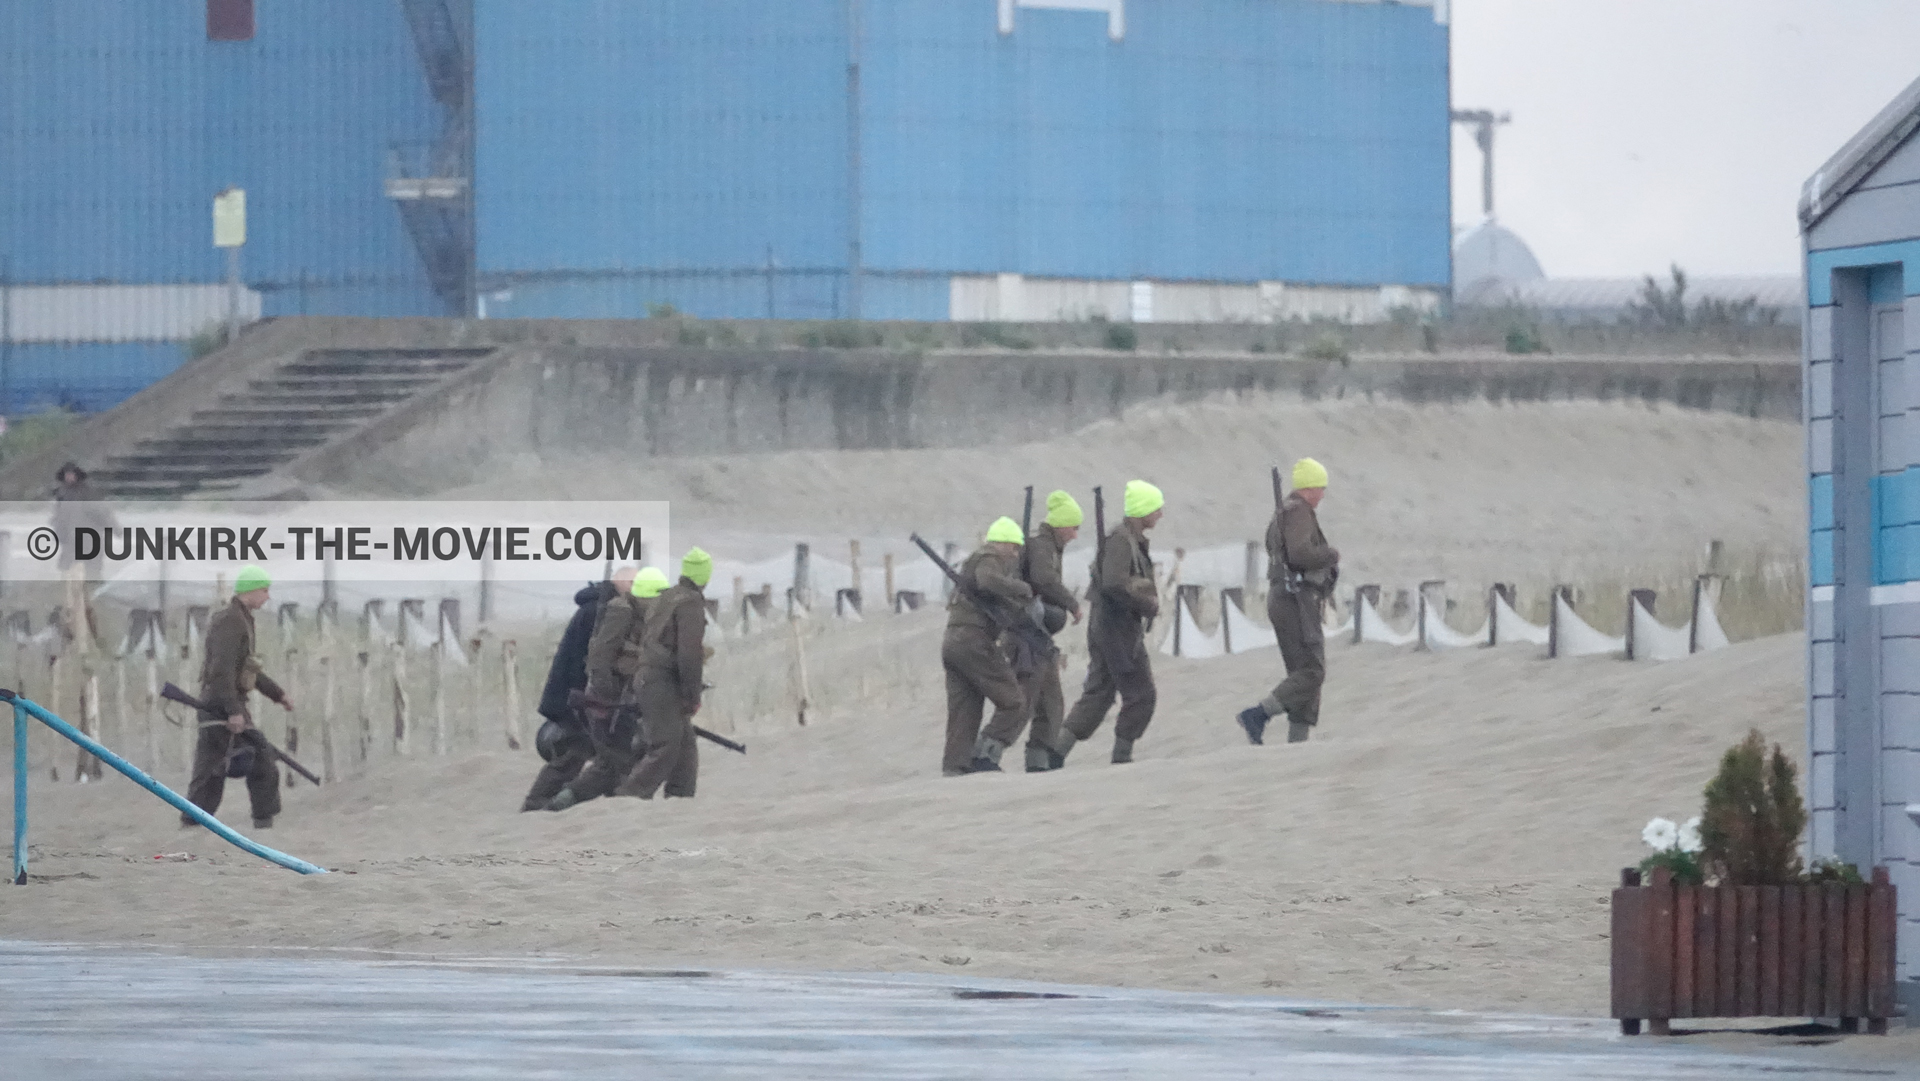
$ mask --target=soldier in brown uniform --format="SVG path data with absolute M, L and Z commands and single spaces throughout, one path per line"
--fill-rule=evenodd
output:
M 259 734 L 252 724 L 247 699 L 255 689 L 290 712 L 295 707 L 290 696 L 261 670 L 255 651 L 254 611 L 268 603 L 270 581 L 263 567 L 248 564 L 236 577 L 234 598 L 208 624 L 199 698 L 208 709 L 198 713 L 199 730 L 187 798 L 211 815 L 218 810 L 230 771 L 246 777 L 254 829 L 270 828 L 281 807 L 278 772 L 271 754 L 258 747 Z M 193 819 L 182 815 L 182 826 L 197 825 Z
M 692 798 L 696 791 L 699 757 L 691 720 L 700 710 L 703 688 L 703 667 L 707 654 L 704 639 L 707 611 L 703 590 L 713 574 L 711 556 L 695 547 L 683 557 L 680 580 L 658 597 L 648 617 L 637 687 L 644 754 L 620 787 L 619 794 L 651 799 L 663 785 L 666 797 Z
M 1054 749 L 1061 764 L 1075 743 L 1092 737 L 1118 695 L 1122 703 L 1117 717 L 1112 763 L 1131 763 L 1133 744 L 1143 735 L 1151 720 L 1157 695 L 1144 638 L 1148 622 L 1158 614 L 1159 604 L 1147 533 L 1163 516 L 1164 498 L 1159 488 L 1139 479 L 1127 483 L 1124 500 L 1125 522 L 1107 536 L 1096 557 L 1090 590 L 1091 606 L 1088 636 L 1091 660 L 1082 695 L 1066 717 Z
M 545 803 L 545 810 L 559 811 L 611 793 L 634 765 L 636 726 L 621 708 L 634 704 L 633 681 L 638 672 L 651 607 L 666 583 L 664 572 L 652 567 L 640 569 L 628 589 L 609 598 L 596 623 L 587 649 L 587 683 L 578 708 L 587 722 L 593 755 L 577 776 Z
M 1261 702 L 1240 713 L 1237 718 L 1252 744 L 1261 744 L 1267 720 L 1284 712 L 1288 717 L 1288 743 L 1305 741 L 1317 720 L 1325 670 L 1323 606 L 1335 583 L 1340 553 L 1326 542 L 1315 514 L 1329 480 L 1324 466 L 1308 457 L 1295 464 L 1292 475 L 1294 490 L 1276 512 L 1265 537 L 1269 561 L 1268 612 L 1288 676 Z
M 1024 541 L 1018 524 L 1004 516 L 991 524 L 983 544 L 956 569 L 961 583 L 952 592 L 941 653 L 947 693 L 946 739 L 942 759 L 943 776 L 956 776 L 976 771 L 999 771 L 997 762 L 983 751 L 980 730 L 985 701 L 991 700 L 996 707 L 991 730 L 1007 733 L 1009 742 L 1027 720 L 1026 700 L 1001 641 L 1001 626 L 983 605 L 995 605 L 1009 619 L 1025 619 L 1034 593 L 1019 577 L 1018 554 Z
M 1064 584 L 1062 570 L 1064 548 L 1076 538 L 1084 513 L 1069 493 L 1056 490 L 1047 496 L 1047 516 L 1028 538 L 1020 559 L 1024 579 L 1043 606 L 1043 628 L 1050 637 L 1063 629 L 1069 618 L 1076 624 L 1083 618 L 1079 599 Z M 1031 722 L 1025 754 L 1027 772 L 1042 772 L 1058 768 L 1062 762 L 1053 748 L 1066 710 L 1060 679 L 1060 659 L 1057 653 L 1047 658 L 1033 658 L 1024 671 L 1016 665 L 1015 673 Z M 975 751 L 974 769 L 996 768 L 1001 755 L 1019 735 L 1018 715 L 997 710 L 993 722 L 987 726 Z

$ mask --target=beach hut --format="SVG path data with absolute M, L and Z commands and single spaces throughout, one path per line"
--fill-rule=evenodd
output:
M 1920 81 L 1915 81 L 1805 183 L 1799 207 L 1807 291 L 1803 365 L 1810 503 L 1808 700 L 1810 856 L 1836 857 L 1859 866 L 1886 865 L 1899 890 L 1897 985 L 1911 1017 L 1920 1015 Z

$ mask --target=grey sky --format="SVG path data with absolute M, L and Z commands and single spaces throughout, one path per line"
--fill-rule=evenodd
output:
M 1697 274 L 1794 273 L 1797 269 L 1795 207 L 1800 183 L 1920 71 L 1920 0 L 1453 0 L 1453 93 L 1455 106 L 1510 111 L 1514 120 L 1497 135 L 1496 207 L 1498 218 L 1528 241 L 1550 277 L 1621 276 L 1663 271 L 1672 261 Z M 1469 226 L 1480 219 L 1479 152 L 1463 128 L 1453 138 L 1455 225 Z

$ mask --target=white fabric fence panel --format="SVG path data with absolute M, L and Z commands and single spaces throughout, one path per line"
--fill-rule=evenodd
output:
M 1695 614 L 1695 652 L 1705 652 L 1726 648 L 1730 643 L 1717 614 L 1717 609 L 1710 592 L 1702 588 L 1700 593 L 1698 607 Z
M 1239 606 L 1222 596 L 1223 623 L 1227 630 L 1231 653 L 1236 655 L 1261 649 L 1276 648 L 1277 643 L 1271 630 L 1255 624 Z
M 1532 624 L 1519 616 L 1503 596 L 1496 591 L 1493 602 L 1493 622 L 1492 641 L 1497 645 L 1520 643 L 1544 646 L 1550 642 L 1550 630 L 1548 626 Z
M 1638 598 L 1632 598 L 1630 610 L 1633 626 L 1633 647 L 1631 659 L 1661 661 L 1683 659 L 1690 654 L 1690 627 L 1671 628 L 1661 624 L 1653 614 L 1647 610 Z
M 1176 617 L 1178 621 L 1178 634 L 1169 634 L 1161 641 L 1159 652 L 1164 655 L 1177 656 L 1193 659 L 1206 659 L 1225 655 L 1226 651 L 1218 629 L 1211 636 L 1202 631 L 1184 598 L 1177 598 L 1176 603 Z
M 1572 657 L 1623 653 L 1625 649 L 1625 636 L 1608 636 L 1594 628 L 1578 615 L 1556 591 L 1553 600 L 1552 617 L 1555 621 L 1559 656 Z
M 1455 630 L 1447 624 L 1441 614 L 1441 605 L 1423 598 L 1420 608 L 1420 616 L 1424 623 L 1425 641 L 1429 648 L 1458 648 L 1480 646 L 1487 642 L 1487 633 L 1484 625 L 1477 631 L 1470 634 L 1464 634 Z
M 1356 604 L 1354 617 L 1358 622 L 1361 641 L 1396 646 L 1412 645 L 1418 641 L 1418 635 L 1414 629 L 1403 632 L 1394 630 L 1379 613 L 1371 598 L 1362 595 Z

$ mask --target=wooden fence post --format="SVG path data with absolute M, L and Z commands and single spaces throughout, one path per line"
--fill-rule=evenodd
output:
M 391 664 L 391 679 L 393 710 L 393 752 L 397 755 L 409 754 L 410 742 L 410 704 L 405 686 L 406 670 L 405 647 L 397 642 L 390 648 Z
M 501 647 L 504 687 L 504 727 L 508 749 L 521 750 L 522 722 L 520 712 L 521 707 L 517 660 L 517 644 L 515 640 L 503 640 Z
M 316 659 L 321 699 L 319 711 L 320 738 L 322 754 L 321 775 L 325 783 L 332 784 L 338 780 L 335 744 L 335 705 L 336 677 L 333 656 L 323 651 Z
M 64 669 L 62 652 L 57 651 L 59 648 L 58 639 L 56 635 L 56 651 L 51 654 L 48 661 L 49 684 L 47 697 L 49 711 L 58 716 L 64 715 L 63 676 Z M 59 778 L 57 759 L 50 764 L 50 779 L 57 782 Z
M 370 650 L 364 649 L 357 652 L 356 657 L 358 682 L 357 715 L 355 738 L 356 754 L 355 761 L 364 767 L 370 760 L 372 745 L 372 719 L 373 685 Z
M 82 672 L 83 677 L 80 699 L 80 726 L 82 733 L 98 739 L 100 734 L 101 717 L 98 676 L 91 663 L 83 661 Z M 75 781 L 79 783 L 99 780 L 102 774 L 103 763 L 83 749 L 77 749 Z
M 428 686 L 432 726 L 432 753 L 437 756 L 443 756 L 448 753 L 444 694 L 445 640 L 441 639 L 433 642 L 429 648 L 429 661 Z

